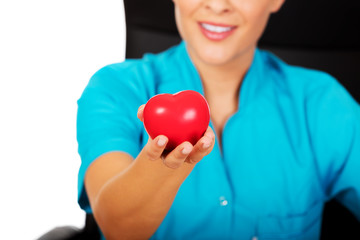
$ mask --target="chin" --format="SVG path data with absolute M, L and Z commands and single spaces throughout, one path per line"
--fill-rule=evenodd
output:
M 210 57 L 206 57 L 202 58 L 202 60 L 205 64 L 215 66 L 220 66 L 225 65 L 231 60 L 227 58 L 225 58 L 213 56 Z
M 198 58 L 204 63 L 211 65 L 221 65 L 225 64 L 231 60 L 232 58 L 232 54 L 229 54 L 229 52 L 233 52 L 228 49 L 217 48 L 213 46 L 207 48 L 201 47 L 196 50 Z

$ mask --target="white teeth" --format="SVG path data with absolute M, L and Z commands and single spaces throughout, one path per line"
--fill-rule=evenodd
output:
M 231 27 L 226 27 L 216 26 L 204 23 L 201 23 L 201 26 L 207 30 L 213 32 L 220 33 L 229 31 L 233 28 Z

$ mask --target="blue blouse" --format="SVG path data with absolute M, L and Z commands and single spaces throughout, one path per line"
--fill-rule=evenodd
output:
M 322 72 L 288 65 L 270 53 L 257 49 L 252 64 L 245 77 L 239 95 L 239 109 L 227 122 L 223 130 L 222 151 L 217 144 L 211 153 L 200 162 L 181 186 L 170 210 L 152 239 L 253 239 L 319 239 L 321 219 L 324 202 L 335 196 L 360 219 L 360 106 L 332 76 Z M 142 124 L 137 118 L 137 108 L 151 97 L 160 93 L 174 93 L 187 89 L 203 92 L 202 82 L 186 51 L 186 42 L 157 55 L 149 54 L 138 60 L 127 60 L 122 63 L 109 65 L 101 69 L 92 77 L 78 102 L 77 136 L 82 163 L 79 172 L 78 192 L 80 205 L 87 213 L 91 211 L 84 185 L 84 175 L 89 165 L 99 156 L 109 151 L 121 151 L 129 153 L 135 158 L 146 143 L 148 137 Z

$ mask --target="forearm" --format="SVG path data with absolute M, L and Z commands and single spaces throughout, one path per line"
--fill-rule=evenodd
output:
M 161 159 L 154 161 L 142 158 L 138 158 L 124 171 L 110 179 L 101 189 L 92 207 L 97 221 L 107 239 L 148 239 L 156 230 L 168 212 L 179 188 L 194 166 L 194 164 L 184 163 L 179 169 L 172 169 L 167 167 L 162 163 Z

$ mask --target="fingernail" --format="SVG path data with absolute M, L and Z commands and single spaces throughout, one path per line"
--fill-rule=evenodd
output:
M 162 136 L 160 136 L 157 142 L 157 144 L 159 147 L 163 147 L 166 143 L 166 138 Z
M 211 142 L 209 141 L 204 141 L 203 144 L 203 148 L 206 149 L 210 147 L 211 146 Z
M 192 150 L 192 148 L 188 146 L 185 146 L 182 150 L 182 154 L 185 155 L 189 154 Z
M 206 131 L 205 136 L 207 136 L 212 139 L 214 138 L 214 137 L 213 133 L 209 132 L 207 132 Z

